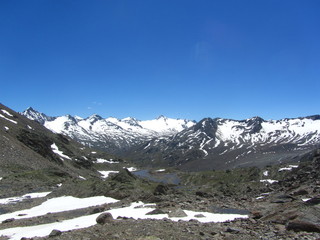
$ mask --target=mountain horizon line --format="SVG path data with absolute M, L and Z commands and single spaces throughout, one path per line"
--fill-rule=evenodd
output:
M 193 119 L 181 118 L 177 118 L 169 117 L 165 115 L 161 114 L 158 117 L 151 119 L 142 120 L 135 117 L 130 116 L 123 118 L 113 117 L 115 116 L 103 117 L 97 113 L 92 114 L 86 117 L 82 117 L 78 115 L 65 114 L 63 115 L 54 116 L 50 116 L 45 113 L 41 112 L 30 106 L 25 110 L 20 113 L 22 113 L 27 111 L 31 111 L 39 113 L 51 118 L 57 118 L 63 116 L 69 116 L 74 118 L 87 119 L 91 118 L 91 117 L 95 116 L 102 119 L 109 119 L 111 118 L 119 120 L 128 120 L 130 119 L 140 121 L 145 121 L 152 120 L 157 119 L 155 120 L 162 119 L 172 119 L 183 120 L 187 120 L 195 122 L 200 122 L 206 119 L 221 119 L 237 121 L 244 121 L 252 119 L 260 119 L 264 121 L 277 121 L 295 119 L 309 119 L 316 120 L 320 119 L 320 114 L 314 114 L 305 116 L 293 117 L 288 117 L 277 119 L 266 119 L 257 115 L 247 118 L 243 119 L 239 119 L 222 117 L 212 117 L 206 116 L 208 117 L 203 117 L 199 120 L 198 121 Z

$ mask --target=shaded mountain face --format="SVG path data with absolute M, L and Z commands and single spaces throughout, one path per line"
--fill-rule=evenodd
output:
M 5 106 L 0 103 L 0 177 L 3 185 L 8 182 L 8 187 L 12 188 L 13 183 L 12 179 L 27 179 L 20 184 L 16 182 L 14 183 L 18 185 L 31 184 L 39 185 L 52 183 L 56 184 L 64 180 L 72 178 L 79 178 L 80 175 L 84 177 L 95 176 L 99 177 L 97 171 L 92 168 L 93 163 L 97 161 L 97 157 L 108 159 L 116 157 L 104 152 L 98 153 L 89 148 L 84 146 L 70 138 L 60 134 L 54 133 L 37 122 L 33 121 Z M 53 119 L 41 114 L 31 116 L 39 118 L 39 123 Z M 27 109 L 28 113 L 34 110 Z M 38 183 L 32 183 L 33 180 Z M 0 188 L 0 195 L 2 193 Z
M 21 114 L 31 119 L 37 121 L 52 131 L 58 133 L 68 136 L 87 146 L 93 146 L 114 153 L 123 153 L 130 149 L 154 138 L 167 137 L 171 136 L 181 131 L 194 125 L 194 121 L 167 118 L 163 116 L 153 120 L 141 121 L 134 118 L 129 118 L 119 119 L 110 117 L 105 119 L 98 115 L 93 115 L 87 118 L 83 119 L 79 117 L 73 117 L 69 115 L 58 117 L 49 117 L 42 113 L 40 113 L 31 108 L 29 108 Z
M 255 117 L 240 121 L 236 120 L 216 118 L 206 118 L 198 122 L 178 119 L 172 119 L 161 116 L 157 119 L 148 121 L 142 121 L 132 118 L 119 119 L 113 118 L 104 119 L 96 114 L 84 119 L 67 115 L 54 118 L 39 113 L 32 109 L 27 109 L 22 114 L 41 123 L 46 127 L 54 132 L 61 133 L 70 137 L 86 145 L 98 147 L 103 150 L 121 154 L 143 165 L 158 166 L 174 166 L 186 170 L 228 169 L 236 167 L 261 166 L 295 160 L 298 156 L 318 146 L 320 142 L 320 115 L 301 118 L 276 120 L 265 120 L 259 117 Z

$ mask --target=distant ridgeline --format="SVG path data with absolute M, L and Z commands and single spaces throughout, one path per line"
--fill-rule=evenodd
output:
M 263 166 L 271 164 L 296 161 L 298 156 L 320 145 L 320 116 L 318 115 L 300 118 L 276 120 L 265 120 L 259 117 L 255 117 L 241 121 L 217 118 L 206 118 L 198 122 L 187 120 L 166 118 L 162 116 L 157 119 L 146 121 L 141 121 L 134 118 L 117 119 L 113 118 L 103 118 L 97 115 L 93 115 L 87 118 L 73 117 L 69 115 L 57 117 L 49 117 L 30 108 L 20 114 L 40 123 L 53 132 L 60 133 L 70 137 L 87 146 L 93 146 L 108 152 L 116 153 L 147 166 L 174 166 L 186 170 L 227 169 L 236 167 L 255 166 Z

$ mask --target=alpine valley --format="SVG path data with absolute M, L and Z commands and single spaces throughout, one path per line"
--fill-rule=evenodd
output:
M 298 157 L 320 145 L 320 115 L 311 116 L 292 119 L 270 120 L 265 120 L 259 117 L 255 117 L 244 120 L 236 120 L 217 118 L 206 118 L 198 122 L 189 120 L 173 119 L 162 116 L 154 120 L 142 121 L 132 118 L 119 119 L 115 118 L 103 118 L 97 114 L 84 119 L 76 116 L 51 117 L 30 108 L 20 114 L 40 123 L 53 132 L 65 135 L 87 146 L 91 146 L 110 153 L 117 154 L 134 162 L 139 165 L 153 167 L 164 167 L 173 166 L 185 170 L 195 171 L 213 169 L 229 169 L 237 167 L 259 166 L 259 167 L 273 164 L 298 161 Z
M 70 116 L 51 117 L 30 108 L 21 114 L 0 103 L 0 240 L 40 239 L 55 240 L 98 240 L 102 239 L 173 240 L 187 239 L 248 240 L 262 239 L 267 240 L 320 239 L 320 115 L 293 119 L 267 120 L 257 117 L 241 121 L 217 118 L 206 118 L 198 122 L 189 120 L 173 119 L 162 116 L 154 120 L 142 121 L 132 118 L 119 119 L 102 117 L 95 115 L 85 118 Z

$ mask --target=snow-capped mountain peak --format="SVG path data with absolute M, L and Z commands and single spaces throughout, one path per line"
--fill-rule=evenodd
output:
M 122 150 L 152 139 L 152 138 L 163 137 L 168 137 L 196 124 L 193 121 L 177 119 L 173 119 L 162 116 L 156 119 L 143 121 L 130 117 L 119 119 L 113 117 L 103 118 L 96 114 L 84 119 L 77 117 L 73 117 L 69 115 L 52 118 L 40 113 L 33 109 L 27 110 L 21 113 L 31 119 L 38 121 L 53 132 L 65 134 L 85 144 L 88 144 L 109 149 L 111 145 L 113 149 Z
M 21 114 L 27 116 L 29 119 L 37 121 L 41 124 L 43 124 L 47 121 L 51 121 L 54 120 L 54 117 L 50 117 L 33 109 L 34 108 L 30 107 L 28 108 Z

